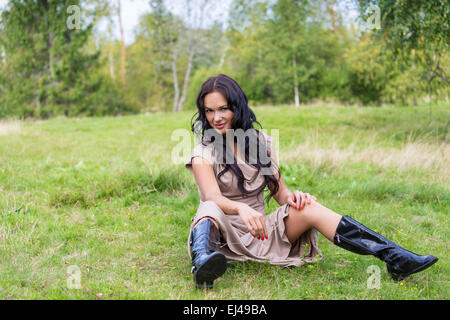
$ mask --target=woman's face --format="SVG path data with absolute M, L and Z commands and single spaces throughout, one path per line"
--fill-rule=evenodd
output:
M 225 98 L 220 92 L 215 91 L 206 95 L 204 98 L 205 113 L 208 121 L 212 128 L 216 129 L 220 134 L 225 134 L 227 129 L 232 129 L 232 121 L 234 113 L 227 104 L 227 100 Z

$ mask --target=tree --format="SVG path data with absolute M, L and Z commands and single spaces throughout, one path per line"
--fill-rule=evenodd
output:
M 31 116 L 46 117 L 58 114 L 70 115 L 83 114 L 99 114 L 118 111 L 126 108 L 119 99 L 111 100 L 114 93 L 107 87 L 103 87 L 104 83 L 102 76 L 98 71 L 100 66 L 99 51 L 87 48 L 92 33 L 93 23 L 88 23 L 80 14 L 78 27 L 72 28 L 68 22 L 71 18 L 69 6 L 83 7 L 81 1 L 70 0 L 47 0 L 37 1 L 27 0 L 23 1 L 11 0 L 1 15 L 1 31 L 0 46 L 4 49 L 6 63 L 4 67 L 4 72 L 0 75 L 1 99 L 0 103 L 3 107 L 3 115 L 14 114 L 23 117 Z
M 330 15 L 327 11 L 327 2 L 318 3 L 304 0 L 282 0 L 272 3 L 268 1 L 241 1 L 234 2 L 228 36 L 231 44 L 230 57 L 232 68 L 236 73 L 254 103 L 294 103 L 297 108 L 301 102 L 307 102 L 314 98 L 325 98 L 334 94 L 340 95 L 345 84 L 345 71 L 339 62 L 342 61 L 346 41 L 346 34 L 341 29 L 339 13 L 335 12 L 333 17 L 334 25 L 327 20 Z
M 152 0 L 150 3 L 153 10 L 152 18 L 153 27 L 155 31 L 153 34 L 154 38 L 153 40 L 158 48 L 158 50 L 171 59 L 170 63 L 173 81 L 173 104 L 172 111 L 174 112 L 178 111 L 180 93 L 178 79 L 178 61 L 180 54 L 180 47 L 179 43 L 183 37 L 185 29 L 183 22 L 172 15 L 167 9 L 163 0 Z M 167 60 L 163 58 L 165 61 L 161 61 L 161 63 L 165 63 Z
M 199 75 L 195 77 L 198 70 L 217 65 L 222 55 L 222 48 L 227 44 L 223 41 L 224 35 L 219 22 L 210 27 L 191 30 L 187 22 L 170 12 L 162 1 L 152 1 L 152 12 L 142 15 L 135 31 L 135 41 L 128 48 L 128 67 L 127 72 L 128 78 L 127 99 L 134 102 L 144 111 L 159 110 L 176 112 L 195 105 L 195 97 L 198 92 L 199 84 L 198 80 Z M 192 33 L 191 49 L 188 45 L 188 33 Z
M 450 8 L 448 1 L 442 0 L 412 1 L 402 0 L 358 0 L 361 16 L 364 18 L 368 16 L 368 7 L 373 6 L 379 7 L 381 14 L 381 28 L 373 31 L 374 37 L 385 40 L 386 47 L 392 51 L 396 62 L 406 70 L 412 68 L 417 70 L 417 77 L 426 82 L 429 94 L 443 86 L 448 88 L 450 81 L 448 77 L 448 65 L 443 64 L 443 60 L 448 59 L 450 36 L 449 24 L 450 18 Z M 433 89 L 433 81 L 439 82 Z
M 123 26 L 121 12 L 121 0 L 117 0 L 117 15 L 118 19 L 121 38 L 121 74 L 122 86 L 124 92 L 126 89 L 126 66 L 127 56 L 125 43 Z
M 182 15 L 183 19 L 183 24 L 176 24 L 173 26 L 180 37 L 178 39 L 177 43 L 171 42 L 170 43 L 173 54 L 172 66 L 174 78 L 174 88 L 175 94 L 174 98 L 173 111 L 178 112 L 182 111 L 185 102 L 194 61 L 195 57 L 201 49 L 199 43 L 201 40 L 201 32 L 208 17 L 205 13 L 211 11 L 212 8 L 216 7 L 219 1 L 203 0 L 179 0 L 170 2 L 172 6 L 177 6 L 180 8 L 186 8 Z M 184 67 L 185 71 L 183 80 L 182 91 L 179 90 L 177 64 L 178 55 L 183 52 L 185 52 L 187 56 L 187 60 Z
M 205 21 L 212 18 L 204 14 L 216 5 L 219 1 L 195 0 L 188 0 L 170 1 L 172 8 L 171 13 L 163 0 L 152 0 L 151 2 L 154 27 L 158 30 L 154 34 L 154 40 L 160 50 L 166 52 L 168 57 L 170 57 L 170 64 L 172 72 L 173 93 L 173 101 L 172 112 L 178 112 L 182 111 L 187 97 L 190 80 L 196 59 L 197 55 L 203 55 L 206 42 L 209 38 L 205 29 Z M 180 9 L 185 8 L 180 18 L 173 14 L 176 8 Z M 182 81 L 180 86 L 180 72 Z

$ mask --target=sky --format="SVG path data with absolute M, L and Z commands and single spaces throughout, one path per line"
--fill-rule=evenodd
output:
M 122 20 L 126 46 L 134 42 L 134 29 L 138 24 L 140 15 L 151 12 L 151 8 L 148 0 L 121 0 Z M 228 18 L 228 8 L 232 0 L 220 0 L 220 6 L 216 7 L 214 16 L 219 20 L 225 23 Z M 181 17 L 185 15 L 184 7 L 180 5 L 186 1 L 180 0 L 168 0 L 166 3 L 170 11 L 174 14 Z M 113 26 L 113 31 L 116 38 L 120 40 L 120 32 L 117 18 L 114 17 L 115 26 Z M 106 32 L 108 27 L 106 19 L 99 22 L 98 29 L 102 32 Z
M 151 12 L 151 8 L 148 0 L 121 0 L 122 21 L 124 29 L 125 43 L 128 45 L 134 42 L 134 29 L 138 24 L 140 14 Z M 228 18 L 228 8 L 232 0 L 223 0 L 218 2 L 221 4 L 214 9 L 215 13 L 214 16 L 222 22 L 226 22 Z M 182 0 L 165 0 L 166 3 L 170 11 L 179 16 L 184 14 L 183 8 L 180 4 L 186 2 Z M 97 26 L 98 30 L 106 33 L 108 29 L 108 23 L 106 19 L 102 19 Z M 112 20 L 114 21 L 113 32 L 116 38 L 120 40 L 120 34 L 118 22 L 116 17 Z M 0 0 L 0 9 L 2 8 L 7 4 L 8 0 Z
M 141 14 L 150 12 L 151 10 L 148 0 L 121 0 L 121 6 L 122 22 L 124 30 L 125 43 L 128 45 L 134 42 L 134 34 L 133 29 L 137 26 L 139 21 L 139 17 Z M 120 33 L 118 21 L 115 16 L 113 20 L 114 22 L 113 31 L 116 39 L 120 39 Z M 107 32 L 107 22 L 105 18 L 99 22 L 98 29 L 102 32 Z
M 147 13 L 151 11 L 149 0 L 121 0 L 123 9 L 123 18 L 122 18 L 125 34 L 125 43 L 128 45 L 134 42 L 134 36 L 133 29 L 138 25 L 139 17 L 142 13 Z M 219 4 L 214 7 L 207 10 L 206 15 L 211 18 L 219 21 L 226 25 L 229 15 L 229 8 L 233 0 L 219 0 Z M 355 21 L 358 14 L 354 8 L 351 0 L 341 0 L 337 2 L 341 12 L 346 12 L 343 16 L 344 22 L 347 25 Z M 187 0 L 166 0 L 165 2 L 171 12 L 182 17 L 187 13 L 183 10 L 182 4 Z M 120 39 L 120 34 L 117 19 L 115 20 L 116 26 L 114 32 L 117 39 Z M 99 25 L 99 30 L 106 31 L 106 23 Z
M 151 12 L 151 8 L 148 0 L 121 0 L 122 14 L 122 20 L 126 45 L 132 44 L 134 41 L 134 28 L 138 25 L 140 14 Z M 222 22 L 225 26 L 228 19 L 229 6 L 233 0 L 221 0 L 218 5 L 210 9 L 206 12 L 206 16 Z M 182 17 L 186 15 L 184 8 L 181 4 L 185 2 L 185 0 L 167 0 L 165 1 L 171 12 L 178 16 Z M 119 25 L 116 17 L 113 18 L 114 24 L 111 28 L 116 39 L 120 39 Z M 100 32 L 107 32 L 108 28 L 108 21 L 105 19 L 101 19 L 97 27 Z M 352 20 L 355 15 L 354 11 L 350 9 L 344 10 L 347 14 L 343 17 Z M 338 2 L 343 10 L 343 6 L 352 1 L 342 0 Z M 0 9 L 7 4 L 8 0 L 0 0 Z

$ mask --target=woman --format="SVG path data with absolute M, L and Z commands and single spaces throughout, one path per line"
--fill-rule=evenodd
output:
M 191 225 L 188 244 L 195 284 L 199 288 L 212 288 L 214 280 L 226 272 L 227 262 L 251 260 L 286 266 L 298 266 L 323 257 L 318 247 L 318 231 L 337 246 L 356 253 L 366 255 L 370 254 L 386 262 L 388 271 L 393 279 L 400 280 L 413 273 L 421 271 L 435 263 L 438 259 L 431 255 L 421 256 L 404 249 L 347 216 L 342 216 L 320 204 L 314 196 L 297 190 L 290 192 L 282 180 L 271 137 L 253 127 L 253 122 L 259 123 L 248 105 L 248 99 L 236 81 L 222 73 L 203 83 L 197 99 L 198 116 L 191 127 L 195 134 L 200 135 L 203 140 L 194 149 L 185 167 L 194 174 L 200 197 L 200 204 Z M 267 202 L 273 197 L 281 207 L 266 216 L 263 196 L 266 185 L 270 191 Z M 244 138 L 238 135 L 244 131 Z

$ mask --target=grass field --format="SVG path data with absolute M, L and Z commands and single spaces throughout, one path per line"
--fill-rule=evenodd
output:
M 433 105 L 431 121 L 428 107 L 378 108 L 373 107 L 303 106 L 298 109 L 288 106 L 254 108 L 258 120 L 269 133 L 273 129 L 279 129 L 279 156 L 283 177 L 290 190 L 298 189 L 316 196 L 322 204 L 341 214 L 347 214 L 404 247 L 419 254 L 433 254 L 440 259 L 433 267 L 399 282 L 390 279 L 383 262 L 371 256 L 356 255 L 337 247 L 320 235 L 318 243 L 325 257 L 320 261 L 297 268 L 284 268 L 263 263 L 249 262 L 230 265 L 226 273 L 216 281 L 213 291 L 196 290 L 190 273 L 191 263 L 186 247 L 189 225 L 200 201 L 194 179 L 181 163 L 173 164 L 171 150 L 180 142 L 169 139 L 175 129 L 189 129 L 192 112 L 100 118 L 72 119 L 61 118 L 42 121 L 7 121 L 0 124 L 0 299 L 449 299 L 449 256 L 448 251 L 450 192 L 450 151 L 449 136 L 444 129 L 450 117 L 450 105 Z M 372 264 L 381 268 L 381 279 L 377 289 L 367 285 Z M 267 212 L 273 212 L 279 205 L 272 199 Z

